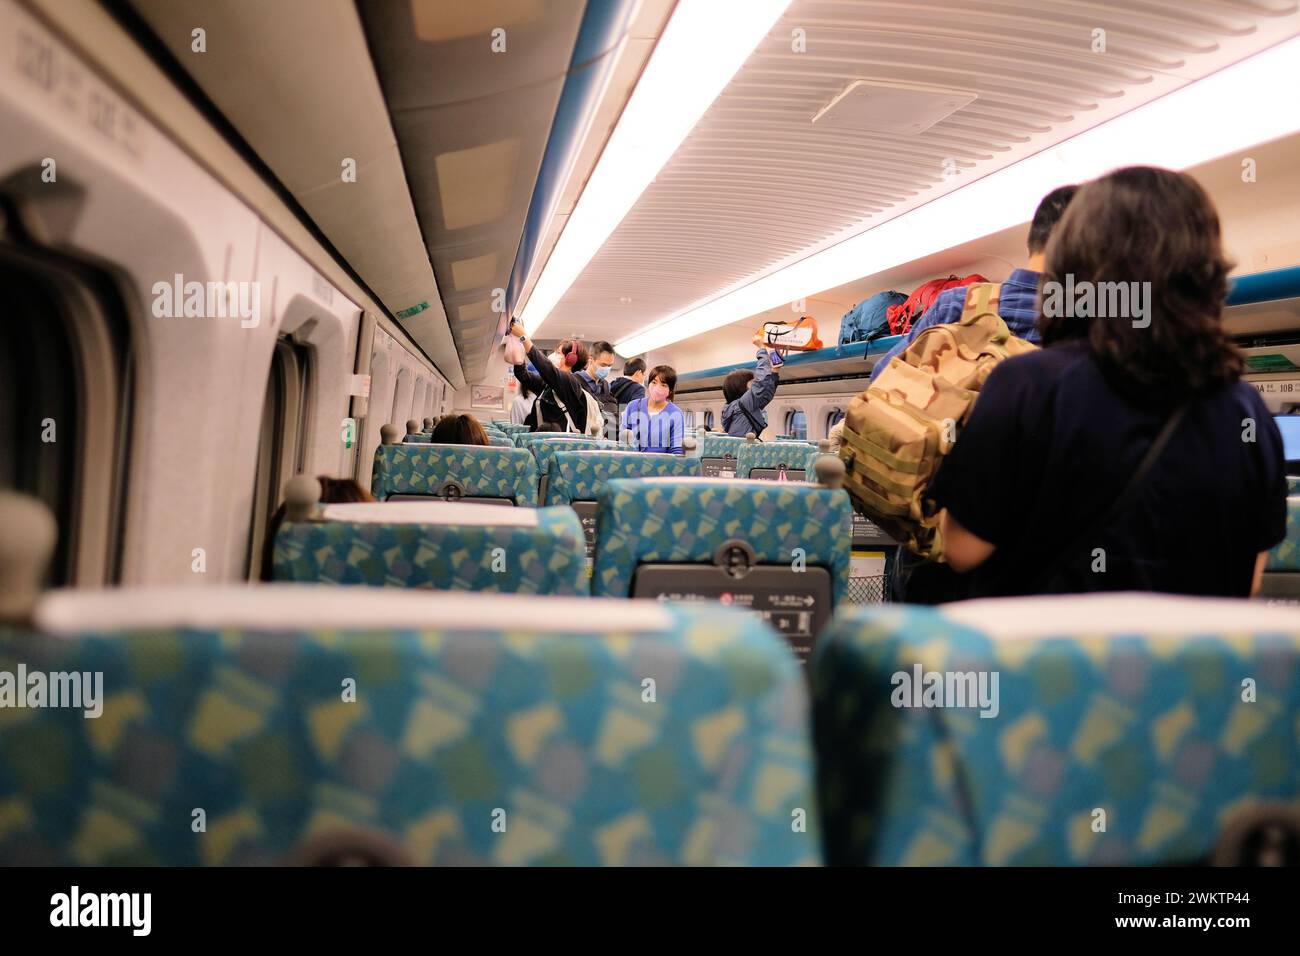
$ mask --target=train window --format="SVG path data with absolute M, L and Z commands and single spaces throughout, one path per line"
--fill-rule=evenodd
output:
M 410 394 L 404 395 L 409 383 L 410 373 L 406 368 L 399 368 L 394 386 L 393 401 L 390 415 L 387 421 L 403 427 L 410 416 L 409 412 Z
M 56 550 L 47 575 L 47 586 L 103 586 L 119 579 L 131 386 L 131 362 L 127 321 L 109 282 L 76 264 L 0 243 L 0 290 L 5 306 L 0 312 L 0 449 L 0 487 L 38 497 L 52 510 L 59 528 Z
M 807 428 L 806 415 L 802 410 L 792 409 L 787 412 L 785 422 L 785 434 L 796 439 L 807 440 Z
M 310 419 L 311 351 L 284 336 L 276 343 L 263 404 L 247 562 L 249 579 L 254 580 L 264 577 L 267 538 L 273 532 L 272 519 L 279 505 L 284 485 L 292 476 L 305 470 Z
M 829 435 L 830 430 L 841 420 L 845 417 L 844 408 L 836 407 L 828 411 L 825 422 L 825 432 Z
M 714 414 L 712 410 L 706 410 L 704 413 L 704 425 L 706 428 L 711 430 L 714 426 Z

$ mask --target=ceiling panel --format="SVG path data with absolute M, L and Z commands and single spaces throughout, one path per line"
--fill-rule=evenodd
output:
M 616 341 L 1080 132 L 1300 32 L 1300 6 L 1292 0 L 1128 0 L 981 2 L 946 0 L 797 0 L 729 85 L 570 290 L 548 322 L 548 331 Z M 812 121 L 855 80 L 904 86 L 915 97 L 934 96 L 932 118 L 959 108 L 913 135 Z M 884 106 L 865 126 L 890 125 Z
M 385 0 L 359 6 L 397 139 L 421 229 L 462 364 L 470 382 L 482 379 L 499 320 L 491 307 L 493 290 L 507 286 L 535 183 L 586 5 L 586 0 L 503 0 L 458 4 L 437 0 Z
M 454 386 L 465 383 L 456 343 L 444 317 L 438 286 L 422 240 L 398 149 L 355 6 L 350 0 L 279 0 L 264 3 L 241 0 L 131 0 L 135 10 L 294 197 L 347 262 L 394 316 L 415 308 L 419 319 L 402 324 Z M 207 48 L 202 54 L 193 52 L 191 32 L 197 25 L 206 30 Z M 355 163 L 355 177 L 344 178 L 344 161 Z

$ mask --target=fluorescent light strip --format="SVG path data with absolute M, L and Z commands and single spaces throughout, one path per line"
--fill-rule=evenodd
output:
M 1300 131 L 1300 111 L 1289 107 L 1287 90 L 1300 89 L 1300 38 L 1294 38 L 1224 69 L 866 231 L 616 343 L 621 355 L 638 355 L 885 270 L 1028 221 L 1042 196 L 1060 185 L 1083 182 L 1120 167 L 1138 164 L 1183 169 Z
M 680 0 L 653 52 L 519 319 L 533 335 L 651 182 L 785 10 L 791 0 Z

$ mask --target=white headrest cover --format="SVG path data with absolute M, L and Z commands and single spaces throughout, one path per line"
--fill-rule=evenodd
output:
M 331 504 L 324 506 L 321 513 L 325 520 L 370 523 L 535 527 L 538 521 L 536 508 L 497 506 L 434 499 L 429 501 L 405 501 L 378 503 L 370 502 Z
M 584 621 L 596 621 L 593 627 L 608 631 L 616 620 L 619 632 L 662 632 L 672 626 L 672 618 L 656 601 L 431 591 L 411 589 L 303 584 L 267 584 L 242 586 L 127 588 L 86 591 L 68 589 L 47 593 L 36 606 L 35 621 L 38 631 L 55 636 L 72 636 L 93 632 L 186 627 L 199 629 L 240 628 L 274 631 L 423 628 L 433 630 L 507 631 L 528 634 L 583 632 Z
M 996 640 L 1030 639 L 1051 636 L 1102 636 L 1135 635 L 1167 637 L 1272 632 L 1300 635 L 1300 610 L 1241 599 L 1209 598 L 1140 593 L 1109 593 L 1101 594 L 984 599 L 942 605 L 942 616 L 973 628 Z

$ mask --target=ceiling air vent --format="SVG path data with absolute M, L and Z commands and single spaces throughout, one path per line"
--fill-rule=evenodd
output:
M 812 118 L 814 124 L 884 132 L 896 135 L 914 135 L 923 132 L 975 100 L 977 96 L 975 92 L 880 80 L 859 79 L 852 82 Z

